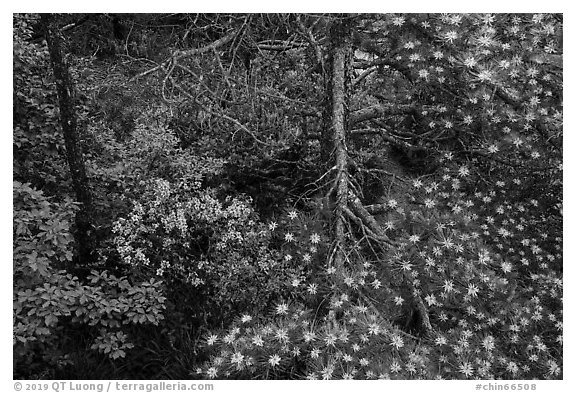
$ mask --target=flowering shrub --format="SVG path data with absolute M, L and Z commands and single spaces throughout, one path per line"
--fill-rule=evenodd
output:
M 125 278 L 118 278 L 105 272 L 92 271 L 85 283 L 63 269 L 72 258 L 70 227 L 70 222 L 76 206 L 68 200 L 61 204 L 51 203 L 42 193 L 25 184 L 14 182 L 14 288 L 13 295 L 15 364 L 27 364 L 30 373 L 35 372 L 39 353 L 50 366 L 62 366 L 66 364 L 65 357 L 67 349 L 65 337 L 78 327 L 86 327 L 96 337 L 91 347 L 114 359 L 125 356 L 125 350 L 132 347 L 123 328 L 147 324 L 157 325 L 163 318 L 164 300 L 159 281 L 151 280 L 135 286 Z
M 80 93 L 75 108 L 96 212 L 93 222 L 98 261 L 85 270 L 73 265 L 72 219 L 77 207 L 66 195 L 70 190 L 58 127 L 55 90 L 46 87 L 47 53 L 33 38 L 36 15 L 14 15 L 14 117 L 15 177 L 14 190 L 14 353 L 17 373 L 36 376 L 65 365 L 89 350 L 88 364 L 104 359 L 122 378 L 155 369 L 162 378 L 195 376 L 201 378 L 326 379 L 558 379 L 563 377 L 562 156 L 562 14 L 363 14 L 344 18 L 340 15 L 159 16 L 104 15 L 121 35 L 124 22 L 130 22 L 130 32 L 120 40 L 126 57 L 101 58 L 101 53 L 70 53 L 71 74 Z M 65 42 L 82 52 L 77 36 L 101 19 L 79 20 L 66 15 Z
M 171 282 L 184 283 L 209 304 L 215 304 L 223 310 L 253 307 L 257 310 L 280 295 L 299 296 L 292 290 L 306 290 L 300 285 L 310 273 L 314 254 L 318 252 L 319 235 L 305 230 L 309 238 L 309 249 L 301 252 L 294 249 L 295 235 L 288 232 L 280 239 L 274 235 L 277 224 L 273 223 L 267 226 L 259 221 L 257 215 L 250 205 L 250 200 L 238 197 L 219 200 L 214 190 L 200 188 L 200 181 L 175 183 L 162 179 L 154 179 L 149 182 L 139 201 L 134 201 L 132 210 L 127 217 L 118 219 L 114 225 L 114 242 L 124 263 L 132 269 L 146 275 L 155 275 Z M 254 304 L 254 298 L 259 299 L 259 304 Z M 203 173 L 199 167 L 197 173 Z
M 504 182 L 498 192 L 466 194 L 463 190 L 470 186 L 470 170 L 459 167 L 452 170 L 448 162 L 444 175 L 436 181 L 414 180 L 411 191 L 412 203 L 401 206 L 391 198 L 381 218 L 387 233 L 396 246 L 389 251 L 375 252 L 373 261 L 353 250 L 346 266 L 325 266 L 316 283 L 300 282 L 302 286 L 315 285 L 314 294 L 321 299 L 277 303 L 272 316 L 264 319 L 244 314 L 230 329 L 208 335 L 204 344 L 212 357 L 208 364 L 197 370 L 199 375 L 211 378 L 260 378 L 363 379 L 368 378 L 419 379 L 442 378 L 524 379 L 561 377 L 562 330 L 561 291 L 561 226 L 549 226 L 550 235 L 533 233 L 530 228 L 542 228 L 542 217 L 538 200 L 508 202 Z M 310 304 L 325 305 L 311 309 Z

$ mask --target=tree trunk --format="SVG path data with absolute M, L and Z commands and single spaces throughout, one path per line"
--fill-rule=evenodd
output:
M 74 107 L 73 86 L 67 65 L 64 60 L 62 53 L 62 42 L 59 29 L 53 14 L 41 14 L 41 20 L 47 42 L 58 95 L 59 104 L 60 120 L 66 148 L 66 155 L 70 171 L 73 186 L 77 201 L 81 203 L 80 208 L 76 216 L 76 227 L 75 238 L 78 249 L 79 261 L 84 264 L 90 262 L 92 251 L 92 241 L 91 234 L 93 205 L 92 204 L 92 197 L 86 172 L 84 160 L 79 142 L 79 137 L 76 117 Z
M 335 22 L 330 31 L 330 41 L 331 47 L 329 65 L 327 89 L 328 104 L 325 110 L 324 142 L 330 138 L 331 154 L 329 159 L 336 171 L 335 183 L 328 196 L 334 200 L 333 225 L 334 245 L 331 262 L 337 267 L 343 266 L 345 259 L 344 249 L 346 234 L 346 222 L 345 213 L 347 209 L 349 189 L 348 156 L 346 144 L 346 127 L 348 107 L 346 97 L 348 81 L 347 72 L 347 62 L 350 58 L 351 42 L 351 29 L 349 20 Z

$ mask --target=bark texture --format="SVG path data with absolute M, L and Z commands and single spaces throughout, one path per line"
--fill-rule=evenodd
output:
M 329 120 L 326 128 L 330 134 L 334 167 L 336 171 L 336 176 L 333 190 L 329 191 L 333 194 L 334 201 L 333 229 L 334 233 L 333 263 L 337 266 L 342 266 L 345 261 L 344 247 L 346 238 L 346 223 L 345 213 L 347 209 L 349 192 L 348 153 L 346 145 L 347 105 L 346 99 L 347 81 L 346 63 L 351 53 L 351 32 L 350 23 L 345 20 L 336 22 L 332 27 L 330 33 L 331 48 L 329 69 L 328 90 L 329 105 L 326 110 Z
M 57 25 L 55 17 L 51 14 L 42 14 L 41 19 L 44 30 L 56 85 L 59 104 L 60 122 L 65 142 L 66 156 L 70 171 L 73 186 L 77 201 L 81 203 L 80 208 L 76 216 L 76 230 L 75 237 L 81 263 L 88 263 L 91 259 L 93 244 L 91 235 L 93 206 L 91 193 L 85 168 L 85 164 L 81 148 L 76 116 L 74 106 L 73 84 L 65 61 L 62 52 L 62 45 L 61 32 Z

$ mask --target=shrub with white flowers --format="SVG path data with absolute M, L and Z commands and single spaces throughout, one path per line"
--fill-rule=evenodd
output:
M 248 307 L 257 309 L 282 294 L 297 297 L 311 289 L 303 285 L 311 271 L 310 262 L 317 250 L 321 235 L 312 232 L 308 236 L 309 250 L 296 250 L 294 234 L 287 232 L 282 240 L 275 237 L 275 222 L 268 225 L 260 222 L 248 198 L 220 198 L 214 189 L 204 189 L 195 184 L 183 182 L 175 183 L 162 179 L 154 179 L 148 182 L 139 200 L 134 202 L 130 214 L 115 221 L 113 229 L 116 248 L 125 265 L 132 271 L 147 276 L 151 275 L 167 282 L 184 284 L 205 300 L 209 304 L 216 304 L 224 310 L 236 310 Z M 260 303 L 254 306 L 253 301 L 256 297 Z

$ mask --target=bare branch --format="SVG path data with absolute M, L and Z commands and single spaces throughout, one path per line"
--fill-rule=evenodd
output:
M 225 36 L 217 40 L 206 46 L 198 48 L 191 49 L 184 51 L 180 51 L 178 50 L 173 53 L 171 57 L 167 59 L 159 65 L 141 73 L 131 78 L 131 81 L 145 76 L 162 69 L 164 67 L 174 60 L 177 60 L 182 58 L 201 54 L 212 51 L 217 48 L 221 47 L 234 39 L 238 32 L 237 30 L 233 30 Z
M 382 117 L 387 116 L 402 115 L 406 115 L 411 113 L 415 108 L 411 105 L 407 105 L 389 104 L 387 105 L 375 105 L 368 107 L 360 109 L 351 113 L 349 119 L 350 125 L 354 125 L 364 121 Z
M 367 69 L 376 66 L 385 66 L 389 67 L 398 72 L 407 80 L 412 84 L 413 78 L 410 69 L 400 63 L 395 61 L 388 57 L 383 57 L 372 61 L 362 60 L 356 60 L 353 65 L 354 68 L 359 69 Z
M 274 145 L 266 142 L 259 139 L 256 134 L 236 119 L 233 118 L 223 113 L 215 111 L 207 107 L 203 104 L 195 97 L 193 96 L 185 89 L 179 84 L 171 78 L 170 79 L 172 84 L 183 94 L 189 99 L 191 100 L 203 110 L 211 114 L 224 119 L 234 124 L 241 130 L 248 134 L 258 143 L 265 146 L 270 147 L 274 147 Z
M 373 214 L 377 214 L 385 212 L 392 210 L 388 205 L 384 204 L 374 204 L 372 205 L 368 205 L 364 206 L 364 207 L 368 213 Z
M 69 24 L 62 27 L 60 31 L 65 32 L 76 28 L 84 23 L 92 16 L 91 14 L 87 14 L 78 21 Z
M 394 146 L 402 147 L 404 149 L 412 151 L 417 150 L 426 150 L 426 148 L 422 146 L 417 146 L 395 137 L 387 130 L 383 128 L 365 128 L 351 131 L 352 134 L 377 134 L 380 138 Z
M 277 40 L 268 40 L 266 41 L 258 42 L 256 47 L 260 50 L 276 51 L 281 52 L 288 50 L 302 48 L 305 44 L 301 42 L 296 42 Z
M 312 46 L 314 50 L 315 55 L 317 64 L 321 67 L 323 74 L 325 69 L 323 54 L 320 46 L 312 33 L 311 29 L 306 29 L 306 28 L 301 20 L 300 15 L 298 15 L 297 20 L 298 25 L 301 31 L 304 33 L 306 38 Z
M 357 85 L 367 77 L 371 74 L 377 71 L 377 67 L 372 67 L 363 71 L 361 75 L 356 78 L 352 83 L 352 87 L 354 87 Z

